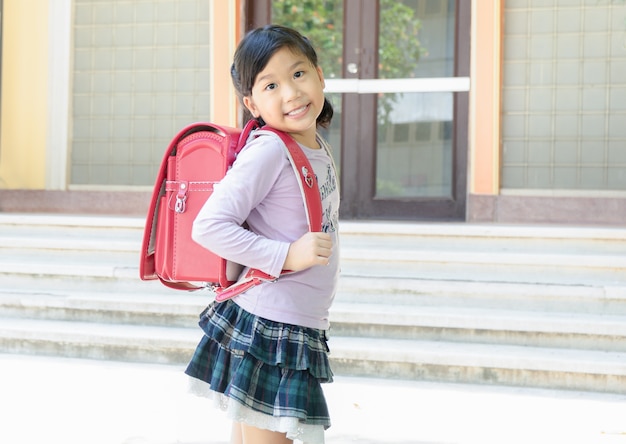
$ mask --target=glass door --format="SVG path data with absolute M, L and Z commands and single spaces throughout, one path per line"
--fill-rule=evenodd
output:
M 326 92 L 335 107 L 336 114 L 327 136 L 332 144 L 340 170 L 342 191 L 341 218 L 353 219 L 463 220 L 465 216 L 469 73 L 469 34 L 470 6 L 467 0 L 385 0 L 373 1 L 351 0 L 274 0 L 270 2 L 252 2 L 250 28 L 272 22 L 294 27 L 312 40 L 317 49 L 326 80 Z

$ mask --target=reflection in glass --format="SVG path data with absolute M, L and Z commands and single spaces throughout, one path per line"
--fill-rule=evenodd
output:
M 386 30 L 379 35 L 379 67 L 378 78 L 384 79 L 401 78 L 417 78 L 450 77 L 454 76 L 455 0 L 380 0 L 380 30 Z
M 452 194 L 452 147 L 453 93 L 412 93 L 378 94 L 377 102 L 376 199 L 399 199 L 433 197 L 451 198 Z M 379 43 L 379 78 L 425 78 L 454 76 L 455 2 L 451 0 L 404 0 L 398 1 L 380 0 L 380 28 L 390 31 L 381 33 Z
M 377 131 L 376 182 L 376 197 L 385 199 L 423 197 L 452 197 L 452 139 L 453 93 L 408 93 L 396 95 L 393 107 L 385 120 L 379 120 Z M 390 101 L 379 100 L 379 105 Z

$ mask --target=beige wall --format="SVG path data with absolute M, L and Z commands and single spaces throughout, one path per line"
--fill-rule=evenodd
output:
M 470 121 L 470 177 L 469 190 L 471 194 L 484 195 L 499 195 L 500 181 L 500 105 L 501 69 L 501 12 L 502 0 L 481 0 L 472 2 L 472 41 L 471 64 Z
M 68 110 L 50 106 L 51 97 L 58 89 L 49 90 L 54 60 L 49 60 L 55 43 L 49 40 L 49 16 L 56 0 L 4 0 L 2 48 L 2 76 L 0 112 L 0 189 L 40 190 L 45 189 L 67 189 L 66 164 L 69 153 L 66 139 L 54 141 L 55 150 L 49 150 L 50 121 L 67 124 L 68 115 L 58 119 L 51 118 L 56 111 L 67 114 Z M 229 43 L 214 46 L 211 66 L 219 66 L 211 80 L 211 90 L 215 92 L 211 106 L 211 120 L 225 125 L 236 126 L 237 122 L 236 98 L 228 73 L 239 32 L 241 1 L 231 0 L 226 2 L 210 1 L 212 18 L 216 26 L 211 26 L 212 41 Z
M 212 94 L 211 113 L 211 119 L 216 123 L 234 127 L 238 126 L 237 115 L 237 97 L 230 76 L 230 67 L 239 36 L 240 8 L 240 0 L 233 1 L 211 1 L 211 16 L 213 23 L 211 29 L 211 36 L 212 42 L 222 42 L 212 46 L 212 57 L 211 66 L 216 67 L 211 72 L 211 90 Z
M 44 0 L 3 0 L 2 71 L 0 126 L 0 189 L 41 189 L 45 187 L 47 100 L 47 50 L 48 2 Z

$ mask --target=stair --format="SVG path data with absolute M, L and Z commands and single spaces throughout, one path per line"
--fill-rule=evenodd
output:
M 339 291 L 331 314 L 331 359 L 335 374 L 375 376 L 436 381 L 512 385 L 626 394 L 626 230 L 613 228 L 343 222 L 341 226 L 342 272 Z M 209 292 L 180 292 L 138 279 L 138 259 L 144 220 L 136 218 L 58 215 L 0 214 L 0 352 L 51 355 L 97 359 L 186 364 L 200 337 L 196 316 L 212 298 Z

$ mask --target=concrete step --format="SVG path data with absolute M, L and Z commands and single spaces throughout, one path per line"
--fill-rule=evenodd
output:
M 344 275 L 357 276 L 479 281 L 541 283 L 548 284 L 589 284 L 622 285 L 626 283 L 626 230 L 617 228 L 500 226 L 490 226 L 459 224 L 423 224 L 342 222 L 342 268 Z M 28 274 L 36 267 L 45 270 L 38 260 L 56 261 L 55 254 L 60 253 L 64 258 L 71 253 L 75 259 L 95 266 L 96 255 L 90 259 L 89 254 L 98 251 L 97 257 L 106 266 L 107 260 L 131 272 L 138 269 L 139 252 L 143 229 L 143 220 L 139 218 L 91 218 L 83 216 L 0 215 L 0 247 L 3 251 L 0 271 Z
M 341 274 L 336 301 L 387 305 L 446 306 L 550 312 L 575 313 L 585 313 L 626 315 L 626 286 L 612 283 L 582 284 L 573 283 L 554 284 L 519 282 L 467 281 L 459 279 L 429 279 L 352 276 Z
M 451 279 L 427 279 L 351 276 L 341 272 L 336 302 L 429 306 L 452 306 L 574 313 L 586 313 L 626 315 L 626 285 L 601 282 L 594 284 L 553 284 L 517 282 L 467 281 Z M 89 258 L 72 258 L 69 254 L 64 257 L 47 260 L 39 255 L 40 262 L 14 262 L 4 257 L 0 258 L 0 288 L 39 292 L 62 291 L 73 291 L 89 293 L 93 291 L 133 295 L 148 294 L 166 295 L 173 298 L 195 293 L 173 290 L 162 285 L 157 281 L 140 281 L 135 268 L 127 268 L 116 263 L 89 263 Z
M 407 276 L 424 279 L 448 279 L 468 281 L 522 282 L 555 284 L 624 283 L 626 278 L 626 229 L 590 227 L 562 227 L 456 224 L 385 224 L 350 222 L 345 227 L 342 223 L 342 268 L 346 274 L 357 276 L 389 276 L 398 278 Z
M 355 303 L 430 306 L 451 306 L 552 312 L 626 315 L 626 286 L 601 283 L 594 285 L 567 284 L 507 283 L 500 282 L 377 277 L 351 276 L 341 272 L 336 302 Z M 114 262 L 103 264 L 88 263 L 89 258 L 71 260 L 69 253 L 63 260 L 15 263 L 5 258 L 0 258 L 0 289 L 43 293 L 72 291 L 86 293 L 97 292 L 122 295 L 121 298 L 131 298 L 135 295 L 162 295 L 174 299 L 188 295 L 198 295 L 203 292 L 189 292 L 173 290 L 162 285 L 157 281 L 142 281 L 138 279 L 135 269 L 123 267 Z
M 200 329 L 173 327 L 161 327 L 50 320 L 3 318 L 0 322 L 0 352 L 9 353 L 34 354 L 82 358 L 139 362 L 150 362 L 168 364 L 180 364 L 188 361 L 201 336 Z
M 138 267 L 138 254 L 134 252 L 126 252 L 113 254 L 109 251 L 95 250 L 89 250 L 77 251 L 73 250 L 63 251 L 42 250 L 35 253 L 18 249 L 3 249 L 3 254 L 0 258 L 0 274 L 7 275 L 16 275 L 26 278 L 33 276 L 61 276 L 69 278 L 77 277 L 90 278 L 139 278 Z
M 400 244 L 411 250 L 422 249 L 434 250 L 439 249 L 448 250 L 453 249 L 474 251 L 479 250 L 522 251 L 526 252 L 552 250 L 575 253 L 588 252 L 622 253 L 626 244 L 626 229 L 611 227 L 592 227 L 482 224 L 450 223 L 430 223 L 341 221 L 342 242 L 348 242 L 368 248 L 384 249 L 391 244 Z M 145 223 L 143 218 L 127 217 L 54 214 L 26 214 L 0 213 L 0 239 L 6 239 L 16 234 L 42 233 L 55 234 L 60 237 L 73 238 L 72 233 L 92 234 L 97 237 L 121 238 L 135 242 L 141 240 Z
M 626 257 L 625 253 L 595 254 L 581 252 L 576 254 L 570 253 L 528 252 L 466 251 L 434 249 L 430 250 L 423 248 L 417 250 L 394 248 L 381 250 L 362 245 L 345 248 L 345 243 L 342 243 L 342 270 L 345 274 L 353 276 L 435 279 L 449 279 L 467 281 L 520 282 L 554 284 L 596 284 L 600 282 L 615 285 L 626 285 Z
M 626 230 L 597 228 L 486 226 L 458 224 L 424 224 L 343 222 L 342 227 L 342 275 L 332 315 L 331 344 L 333 365 L 337 373 L 433 380 L 521 385 L 625 393 L 624 359 L 626 332 Z M 164 363 L 186 363 L 200 337 L 196 316 L 212 297 L 207 291 L 190 293 L 171 290 L 157 283 L 138 280 L 138 261 L 143 219 L 50 215 L 0 215 L 0 351 Z
M 0 248 L 15 248 L 23 250 L 91 250 L 139 252 L 143 233 L 143 220 L 139 218 L 111 217 L 101 217 L 46 214 L 0 214 Z
M 618 393 L 626 393 L 626 354 L 583 350 L 571 350 L 486 344 L 463 344 L 440 341 L 420 341 L 330 336 L 331 362 L 336 374 L 362 375 L 436 381 L 517 385 Z M 199 329 L 158 327 L 120 326 L 90 323 L 30 320 L 0 319 L 0 351 L 7 353 L 36 354 L 107 360 L 177 364 L 187 363 L 200 337 Z
M 347 370 L 354 375 L 374 375 L 378 373 L 385 376 L 434 381 L 482 383 L 560 389 L 589 390 L 601 392 L 626 393 L 626 353 L 610 353 L 588 350 L 559 349 L 485 344 L 475 344 L 435 341 L 410 341 L 364 338 L 342 338 L 338 340 L 331 339 L 330 344 L 335 372 L 342 373 Z
M 332 308 L 331 315 L 332 333 L 339 336 L 396 339 L 435 340 L 441 341 L 572 348 L 584 348 L 597 350 L 626 352 L 626 316 L 537 312 L 514 310 L 439 306 L 400 306 L 389 304 L 377 304 L 336 302 Z M 7 318 L 51 320 L 113 324 L 194 328 L 197 324 L 198 315 L 211 300 L 210 293 L 171 295 L 134 295 L 97 292 L 55 291 L 37 293 L 1 290 L 0 295 L 0 313 Z
M 559 348 L 584 349 L 613 352 L 626 352 L 626 316 L 528 312 L 517 310 L 500 310 L 438 306 L 434 307 L 415 306 L 401 307 L 366 304 L 348 304 L 336 303 L 331 314 L 332 334 L 349 337 L 444 341 L 448 342 Z
M 626 254 L 575 254 L 470 252 L 431 250 L 402 250 L 392 247 L 382 250 L 350 246 L 342 242 L 341 265 L 343 274 L 347 276 L 374 278 L 401 278 L 546 284 L 613 285 L 626 285 Z M 83 276 L 89 273 L 97 277 L 115 275 L 115 270 L 126 270 L 129 276 L 137 277 L 139 272 L 139 243 L 104 239 L 76 239 L 72 242 L 59 238 L 42 240 L 34 238 L 14 238 L 3 243 L 0 272 L 25 275 L 40 274 L 61 274 L 70 275 L 73 269 Z M 37 245 L 36 249 L 30 249 L 27 245 Z
M 12 290 L 2 289 L 0 293 L 0 312 L 4 317 L 11 318 L 69 321 L 145 326 L 180 327 L 193 328 L 197 326 L 199 314 L 213 298 L 208 292 L 189 293 L 185 292 L 165 294 L 150 294 L 146 293 L 132 294 L 115 292 L 64 290 L 44 290 L 37 292 L 30 290 Z
M 340 223 L 342 238 L 365 246 L 377 248 L 390 243 L 398 243 L 407 245 L 409 249 L 459 249 L 473 251 L 497 250 L 504 251 L 537 252 L 549 250 L 576 253 L 585 252 L 607 252 L 618 253 L 623 250 L 626 243 L 626 230 L 621 228 L 566 226 L 476 224 L 458 223 L 427 223 L 395 222 L 391 223 L 349 221 Z

